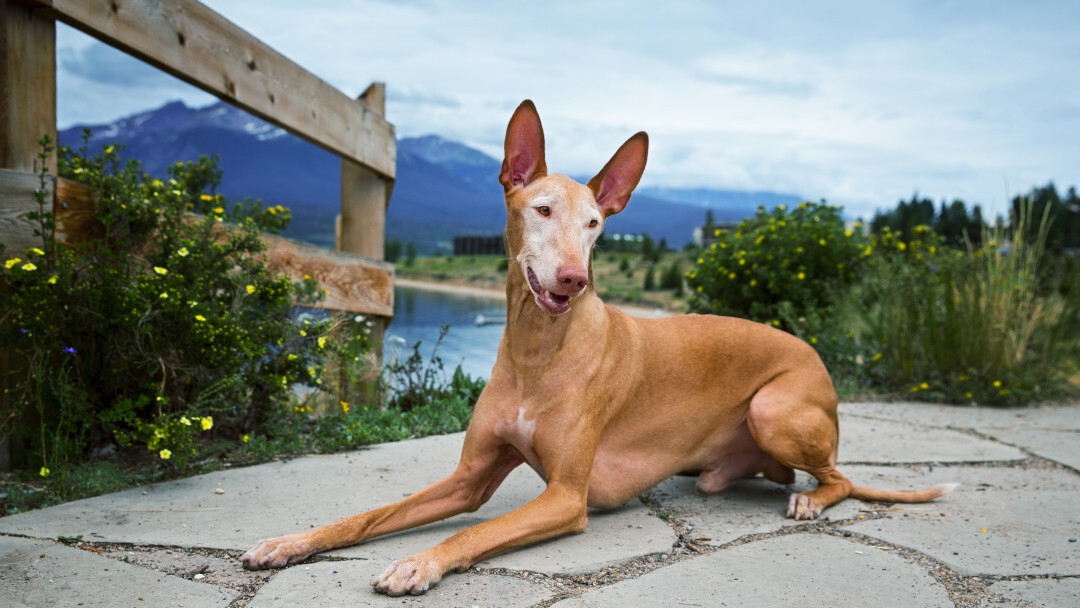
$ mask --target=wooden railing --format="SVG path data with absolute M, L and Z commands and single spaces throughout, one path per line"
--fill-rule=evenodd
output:
M 385 120 L 385 85 L 376 82 L 354 101 L 196 0 L 0 0 L 0 241 L 14 254 L 37 244 L 28 215 L 37 208 L 31 193 L 38 187 L 38 139 L 56 132 L 56 21 L 65 23 L 342 157 L 341 213 L 336 224 L 338 251 L 323 250 L 278 237 L 267 237 L 270 268 L 297 278 L 310 274 L 327 291 L 324 308 L 372 315 L 376 321 L 375 334 L 378 339 L 393 313 L 393 267 L 383 261 L 385 215 L 395 175 L 396 141 L 394 127 Z M 82 185 L 49 176 L 58 238 L 77 242 L 80 232 L 94 222 L 92 201 Z M 10 372 L 8 355 L 0 350 L 0 388 Z M 9 394 L 0 389 L 0 410 L 4 410 Z M 48 171 L 55 171 L 55 156 L 46 161 Z

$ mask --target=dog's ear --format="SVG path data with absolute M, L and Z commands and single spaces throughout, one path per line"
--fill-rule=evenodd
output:
M 638 132 L 623 144 L 599 173 L 587 183 L 599 206 L 607 217 L 622 211 L 630 199 L 632 192 L 638 184 L 645 168 L 648 152 L 648 135 L 644 132 Z
M 535 106 L 531 100 L 525 100 L 517 108 L 511 118 L 507 128 L 504 145 L 505 154 L 499 178 L 506 192 L 522 187 L 547 174 L 544 136 L 539 116 Z

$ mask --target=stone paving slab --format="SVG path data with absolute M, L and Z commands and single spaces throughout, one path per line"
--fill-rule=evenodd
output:
M 0 518 L 0 533 L 11 533 L 41 538 L 82 535 L 87 541 L 247 550 L 260 539 L 301 531 L 395 501 L 449 474 L 458 462 L 463 434 L 458 434 L 380 445 L 368 450 L 343 454 L 307 457 L 203 475 Z M 590 526 L 584 533 L 525 548 L 484 561 L 483 565 L 561 573 L 589 571 L 644 554 L 669 550 L 676 539 L 674 532 L 636 499 L 619 510 L 590 514 Z M 375 559 L 385 564 L 437 544 L 460 529 L 513 510 L 539 495 L 545 485 L 528 466 L 514 471 L 486 505 L 476 512 L 337 551 L 333 555 Z
M 484 607 L 524 608 L 550 599 L 555 593 L 540 586 L 514 577 L 468 572 L 461 574 L 448 573 L 438 585 L 421 596 L 406 596 L 395 598 L 377 594 L 369 584 L 386 566 L 365 560 L 322 562 L 291 567 L 278 573 L 249 604 L 249 608 L 278 608 L 298 606 L 362 606 L 431 608 Z
M 226 607 L 237 597 L 237 593 L 230 590 L 166 575 L 53 542 L 0 536 L 0 605 L 12 608 L 51 608 L 57 606 L 115 607 L 122 606 L 204 608 Z
M 999 428 L 995 429 L 987 428 L 984 432 L 1000 440 L 1024 449 L 1029 452 L 1067 466 L 1080 472 L 1080 431 L 1072 430 L 1053 430 L 1038 428 L 1021 428 Z
M 1023 452 L 1015 448 L 948 429 L 923 426 L 914 426 L 909 422 L 889 420 L 869 419 L 842 413 L 840 417 L 840 431 L 839 462 L 880 463 L 961 462 L 1022 460 L 1027 457 Z
M 633 608 L 679 606 L 846 606 L 953 607 L 945 588 L 919 567 L 883 550 L 830 536 L 815 534 L 792 534 L 726 549 L 651 572 L 637 579 L 626 581 L 553 604 L 558 608 L 610 607 Z
M 980 608 L 1059 608 L 1080 606 L 1080 579 L 1073 578 L 1069 579 L 1039 579 L 1023 581 L 998 581 L 989 586 L 989 592 L 999 595 L 999 598 L 985 599 L 980 603 Z
M 895 505 L 885 519 L 860 521 L 849 524 L 852 530 L 891 543 L 924 552 L 959 572 L 969 575 L 1080 575 L 1080 543 L 1068 541 L 1080 534 L 1080 514 L 1076 507 L 1080 502 L 1080 495 L 1075 474 L 1059 470 L 1028 470 L 1016 468 L 949 467 L 936 469 L 931 473 L 898 469 L 878 472 L 897 486 L 913 487 L 958 478 L 966 481 L 957 490 L 936 502 L 918 505 Z
M 649 493 L 649 497 L 670 514 L 681 519 L 693 528 L 691 538 L 709 538 L 704 544 L 721 545 L 747 535 L 773 532 L 786 527 L 812 525 L 815 521 L 795 521 L 786 517 L 786 510 L 790 494 L 794 491 L 806 491 L 816 487 L 816 480 L 799 470 L 795 484 L 788 486 L 779 485 L 760 477 L 737 481 L 717 495 L 703 495 L 695 490 L 696 477 L 675 477 L 663 482 Z M 858 517 L 861 509 L 867 509 L 867 504 L 856 500 L 846 500 L 822 513 L 833 521 Z
M 948 427 L 966 429 L 990 429 L 1023 427 L 1036 428 L 1080 430 L 1080 406 L 1073 405 L 1051 406 L 1033 406 L 1018 408 L 971 407 L 922 403 L 840 403 L 839 414 L 886 419 L 918 425 L 936 427 Z

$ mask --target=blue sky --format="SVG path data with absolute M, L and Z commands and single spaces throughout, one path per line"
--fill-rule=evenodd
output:
M 1076 2 L 643 2 L 483 2 L 318 0 L 300 5 L 292 0 L 207 0 L 208 6 L 352 97 L 374 80 L 388 82 L 388 117 L 401 137 L 435 133 L 501 156 L 501 140 L 511 111 L 525 97 L 536 101 L 547 133 L 549 168 L 566 173 L 593 174 L 623 140 L 640 129 L 650 132 L 651 148 L 644 184 L 787 192 L 844 205 L 850 215 L 867 215 L 917 191 L 936 200 L 958 198 L 1000 212 L 1009 196 L 1053 180 L 1060 187 L 1080 184 L 1080 3 Z M 58 34 L 59 126 L 103 123 L 177 99 L 199 106 L 215 99 L 61 25 Z

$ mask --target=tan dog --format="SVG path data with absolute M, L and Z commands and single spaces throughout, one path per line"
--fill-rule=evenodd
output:
M 760 473 L 781 485 L 793 482 L 795 468 L 811 473 L 820 483 L 813 491 L 791 495 L 787 517 L 810 520 L 845 497 L 892 502 L 924 502 L 945 494 L 952 486 L 901 492 L 856 487 L 836 469 L 838 434 L 836 394 L 824 365 L 811 347 L 785 332 L 741 319 L 692 315 L 659 319 L 635 319 L 604 305 L 589 287 L 593 246 L 608 217 L 624 209 L 646 165 L 648 139 L 644 132 L 632 136 L 586 187 L 561 174 L 547 175 L 543 132 L 534 104 L 526 100 L 517 109 L 508 126 L 500 181 L 505 187 L 508 218 L 505 238 L 510 264 L 507 282 L 507 323 L 491 378 L 476 404 L 458 467 L 449 477 L 399 502 L 299 534 L 263 541 L 240 558 L 247 568 L 282 567 L 316 553 L 479 509 L 514 468 L 526 462 L 548 483 L 538 498 L 514 511 L 462 531 L 418 555 L 395 562 L 372 583 L 377 591 L 394 595 L 422 593 L 452 570 L 459 571 L 496 553 L 587 527 L 589 507 L 608 508 L 621 505 L 668 477 L 685 471 L 698 474 L 697 490 L 716 493 L 735 480 Z

